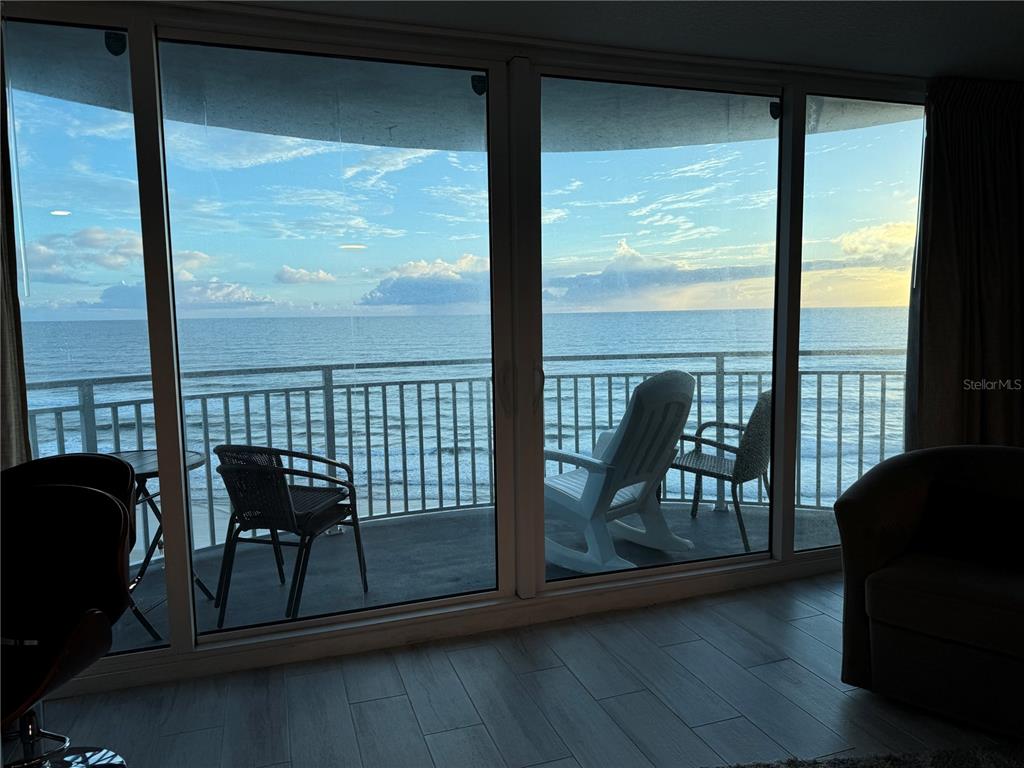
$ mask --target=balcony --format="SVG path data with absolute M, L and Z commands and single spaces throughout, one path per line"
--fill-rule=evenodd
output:
M 270 445 L 336 457 L 354 466 L 371 589 L 365 597 L 359 585 L 350 535 L 330 535 L 316 542 L 302 604 L 302 615 L 310 616 L 494 588 L 494 435 L 492 392 L 488 358 L 200 371 L 182 374 L 187 447 L 207 457 L 205 463 L 188 475 L 195 571 L 212 588 L 216 583 L 229 513 L 227 496 L 216 472 L 212 447 L 227 442 Z M 797 474 L 797 549 L 836 544 L 831 505 L 842 489 L 883 457 L 902 451 L 903 350 L 848 349 L 802 353 Z M 588 452 L 600 432 L 618 423 L 633 387 L 653 372 L 674 367 L 692 372 L 698 384 L 687 432 L 705 420 L 746 421 L 759 392 L 771 384 L 770 352 L 740 352 L 571 356 L 546 358 L 545 427 L 547 445 Z M 30 382 L 30 435 L 34 454 L 147 449 L 156 445 L 148 376 Z M 734 517 L 725 513 L 729 489 L 705 482 L 703 512 L 694 521 L 688 513 L 692 478 L 671 471 L 662 491 L 673 530 L 696 543 L 687 561 L 743 553 Z M 266 547 L 240 547 L 236 562 L 226 626 L 241 626 L 281 620 L 287 595 Z M 768 548 L 768 497 L 760 483 L 743 487 L 744 516 L 754 552 Z M 158 630 L 166 637 L 164 580 L 159 556 L 134 595 Z M 115 649 L 137 648 L 154 642 L 129 614 L 116 628 Z M 131 559 L 138 564 L 153 536 L 154 520 L 140 507 L 137 511 L 138 540 Z M 669 562 L 672 556 L 623 543 L 619 553 L 641 566 Z M 201 632 L 215 628 L 216 616 L 212 603 L 197 593 L 197 619 Z M 579 544 L 549 520 L 546 533 L 569 546 Z M 572 575 L 549 564 L 548 579 Z

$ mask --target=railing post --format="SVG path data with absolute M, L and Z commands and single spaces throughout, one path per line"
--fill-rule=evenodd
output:
M 326 446 L 326 457 L 332 460 L 336 459 L 334 392 L 333 369 L 329 367 L 323 367 L 322 372 L 324 407 L 324 423 Z M 333 477 L 336 473 L 336 468 L 328 466 L 329 474 Z
M 725 356 L 719 352 L 715 357 L 716 414 L 715 419 L 720 423 L 725 421 Z M 724 480 L 718 480 L 716 484 L 717 488 L 717 497 L 715 507 L 715 511 L 727 511 L 725 484 Z M 720 443 L 724 442 L 725 436 L 723 428 L 719 425 L 716 429 L 716 440 Z M 724 456 L 721 448 L 716 449 L 718 456 Z
M 85 452 L 97 452 L 97 434 L 95 410 L 95 401 L 94 390 L 92 382 L 83 382 L 78 385 L 79 408 L 80 412 L 82 439 L 82 447 Z

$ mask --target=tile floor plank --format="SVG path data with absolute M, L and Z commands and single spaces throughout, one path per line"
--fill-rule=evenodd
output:
M 792 660 L 787 660 L 749 669 L 751 673 L 784 695 L 841 736 L 858 750 L 858 754 L 919 751 L 925 747 L 921 742 L 883 719 L 858 710 L 856 703 L 843 693 Z
M 156 745 L 156 753 L 159 757 L 159 768 L 219 768 L 221 764 L 221 750 L 223 734 L 223 728 L 218 726 L 213 728 L 162 735 Z
M 474 725 L 427 735 L 425 739 L 436 766 L 443 768 L 506 768 L 506 764 L 499 753 L 484 725 Z
M 610 765 L 619 768 L 651 768 L 651 764 L 634 743 L 566 668 L 556 668 L 521 675 L 526 688 L 582 768 L 605 768 Z
M 644 691 L 604 699 L 601 704 L 656 768 L 700 768 L 722 764 L 722 760 L 714 751 L 650 692 Z
M 225 768 L 257 768 L 290 761 L 285 681 L 281 666 L 232 674 L 229 678 L 228 698 L 221 752 L 221 765 Z
M 840 690 L 849 691 L 855 687 L 841 681 L 841 653 L 830 647 L 790 624 L 754 607 L 738 603 L 720 605 L 715 610 L 721 615 L 764 642 L 770 643 L 782 652 L 783 658 L 788 657 L 815 673 Z
M 803 602 L 823 613 L 842 622 L 843 616 L 843 597 L 829 590 L 805 580 L 786 583 L 787 588 Z
M 816 616 L 799 619 L 789 623 L 837 651 L 842 653 L 842 623 L 829 616 L 822 614 Z
M 429 768 L 434 765 L 424 739 L 420 731 L 408 697 L 403 695 L 388 698 L 368 700 L 351 705 L 354 726 L 364 768 Z
M 735 592 L 735 600 L 723 600 L 722 602 L 740 601 L 757 607 L 784 621 L 789 621 L 818 615 L 821 611 L 801 600 L 799 596 L 782 584 L 773 584 Z
M 355 733 L 341 665 L 329 670 L 302 676 L 290 676 L 286 679 L 291 761 L 297 765 L 317 766 L 321 765 L 333 768 L 359 768 L 361 764 L 359 747 Z
M 435 644 L 428 644 L 399 650 L 394 653 L 394 659 L 423 734 L 429 734 L 479 724 L 480 718 L 461 683 L 443 647 Z
M 596 699 L 644 690 L 644 687 L 632 672 L 587 631 L 585 622 L 579 623 L 570 621 L 546 625 L 542 628 L 546 641 L 566 666 L 580 681 L 590 694 Z
M 777 743 L 797 757 L 811 759 L 847 749 L 851 746 L 835 733 L 798 706 L 705 641 L 699 641 L 670 647 L 668 653 Z
M 522 683 L 497 650 L 489 645 L 452 651 L 448 654 L 452 664 L 502 756 L 511 768 L 520 768 L 569 756 L 569 751 L 524 689 Z
M 640 681 L 690 727 L 736 716 L 737 712 L 720 697 L 675 661 L 662 649 L 654 644 L 636 630 L 624 624 L 592 625 L 589 631 L 611 652 L 630 668 Z
M 922 742 L 930 749 L 948 749 L 964 747 L 990 746 L 993 742 L 991 738 L 979 732 L 966 729 L 949 721 L 930 716 L 927 712 L 904 705 L 864 689 L 856 689 L 845 694 L 869 707 L 883 717 Z
M 709 604 L 700 599 L 685 601 L 676 605 L 672 609 L 680 621 L 690 628 L 703 639 L 710 643 L 742 666 L 748 667 L 780 660 L 786 657 L 786 653 L 767 638 L 759 636 L 730 620 L 718 612 L 722 607 L 741 605 L 734 600 L 716 604 Z
M 739 717 L 695 728 L 694 732 L 722 757 L 728 765 L 752 762 L 772 762 L 792 756 L 744 717 Z
M 405 688 L 390 651 L 382 651 L 343 657 L 342 666 L 349 702 L 354 703 L 381 698 L 387 698 L 405 694 Z
M 638 630 L 652 642 L 659 646 L 667 646 L 699 639 L 698 635 L 691 629 L 683 624 L 668 610 L 662 609 L 659 605 L 620 614 L 621 620 Z
M 535 626 L 508 630 L 488 636 L 489 641 L 496 648 L 513 671 L 518 674 L 562 666 L 561 660 L 547 644 L 541 631 Z
M 159 731 L 163 735 L 170 735 L 182 732 L 200 730 L 223 726 L 225 717 L 228 687 L 226 677 L 219 676 L 182 680 L 172 685 L 167 692 L 167 705 L 161 719 Z

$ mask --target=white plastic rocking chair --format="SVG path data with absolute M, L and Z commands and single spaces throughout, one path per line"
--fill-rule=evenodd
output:
M 680 371 L 665 371 L 642 382 L 634 391 L 618 428 L 600 434 L 591 457 L 555 449 L 545 449 L 545 459 L 574 465 L 580 468 L 545 478 L 545 514 L 569 523 L 585 537 L 586 551 L 576 550 L 546 538 L 546 558 L 551 563 L 576 572 L 594 573 L 635 567 L 633 563 L 618 556 L 611 535 L 654 549 L 669 551 L 685 551 L 693 548 L 693 543 L 670 532 L 656 493 L 676 453 L 678 440 L 689 414 L 695 385 L 694 377 Z M 636 513 L 644 527 L 639 529 L 618 519 Z

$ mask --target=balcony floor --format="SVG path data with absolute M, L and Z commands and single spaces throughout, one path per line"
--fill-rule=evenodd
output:
M 370 590 L 365 596 L 361 591 L 352 534 L 321 536 L 314 545 L 303 594 L 300 615 L 306 617 L 491 589 L 495 588 L 494 527 L 493 506 L 362 521 L 362 527 Z M 271 548 L 264 545 L 240 545 L 236 557 L 225 624 L 226 629 L 283 620 L 294 559 L 294 547 L 284 547 L 287 584 L 279 584 Z M 709 559 L 743 553 L 735 516 L 704 505 L 695 521 L 689 514 L 689 504 L 665 503 L 672 530 L 695 543 L 693 552 L 667 553 L 617 541 L 619 554 L 640 566 Z M 136 601 L 162 636 L 167 637 L 166 597 L 162 561 L 155 562 L 135 592 Z M 830 512 L 819 510 L 798 510 L 799 547 L 828 546 L 836 541 L 834 520 Z M 114 627 L 114 652 L 158 645 L 129 612 Z M 744 505 L 744 516 L 752 551 L 765 551 L 768 545 L 768 517 L 766 505 Z M 194 558 L 195 570 L 212 592 L 216 588 L 222 555 L 222 545 L 197 551 Z M 197 620 L 201 633 L 215 628 L 217 612 L 212 602 L 196 591 Z M 561 543 L 578 548 L 582 544 L 570 530 L 549 520 L 546 533 Z M 577 575 L 549 564 L 547 570 L 548 580 Z

